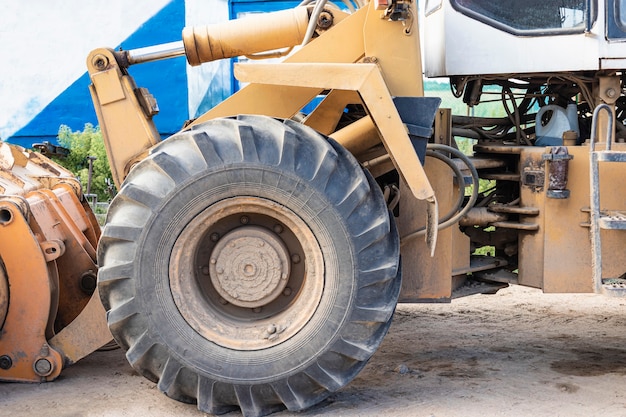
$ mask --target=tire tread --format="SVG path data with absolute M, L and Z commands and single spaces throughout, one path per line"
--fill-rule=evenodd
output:
M 104 305 L 109 309 L 109 323 L 122 345 L 128 348 L 126 359 L 148 379 L 158 381 L 158 388 L 172 397 L 184 401 L 195 400 L 201 411 L 213 414 L 227 413 L 239 407 L 246 417 L 262 416 L 286 407 L 293 411 L 302 410 L 320 401 L 352 380 L 375 352 L 390 325 L 400 287 L 399 240 L 396 228 L 388 213 L 380 190 L 374 180 L 342 146 L 291 120 L 281 121 L 261 116 L 240 116 L 235 118 L 213 120 L 165 141 L 132 171 L 112 205 L 99 250 L 99 259 L 106 260 L 101 268 L 99 282 Z M 253 165 L 274 166 L 296 174 L 311 187 L 324 194 L 329 201 L 317 201 L 313 193 L 305 201 L 314 213 L 322 213 L 332 205 L 347 222 L 346 227 L 353 239 L 357 268 L 355 273 L 357 277 L 354 309 L 348 317 L 350 322 L 328 346 L 326 353 L 297 373 L 275 381 L 256 385 L 221 382 L 187 368 L 176 352 L 169 352 L 156 330 L 149 327 L 143 309 L 134 299 L 133 277 L 137 272 L 130 262 L 117 263 L 106 254 L 140 253 L 141 249 L 136 243 L 143 229 L 127 225 L 125 208 L 139 205 L 146 208 L 149 216 L 155 216 L 164 197 L 179 185 L 190 180 L 202 164 L 204 170 L 235 166 L 243 161 Z M 288 179 L 267 170 L 264 180 L 281 189 Z M 251 184 L 262 180 L 258 178 L 246 178 L 246 169 L 230 172 L 234 179 L 243 178 Z M 345 358 L 345 364 L 336 370 L 332 365 L 339 358 Z M 385 302 L 371 300 L 374 292 L 382 294 Z M 186 163 L 184 155 L 192 155 L 193 163 Z M 174 146 L 184 146 L 184 151 L 176 152 Z

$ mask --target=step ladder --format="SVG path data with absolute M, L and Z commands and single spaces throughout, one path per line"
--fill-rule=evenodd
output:
M 590 143 L 590 228 L 593 282 L 595 292 L 620 297 L 626 296 L 626 276 L 611 278 L 603 278 L 602 267 L 601 230 L 621 230 L 626 232 L 626 211 L 614 210 L 601 210 L 599 168 L 600 163 L 626 163 L 626 152 L 611 150 L 613 138 L 613 109 L 606 104 L 600 104 L 594 111 L 592 123 Z M 604 110 L 608 113 L 608 124 L 606 146 L 605 150 L 596 150 L 595 147 L 597 126 L 599 113 Z

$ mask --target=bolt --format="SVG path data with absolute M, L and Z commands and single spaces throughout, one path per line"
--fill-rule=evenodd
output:
M 288 296 L 292 294 L 292 289 L 290 287 L 286 287 L 283 291 L 283 295 L 286 296 Z
M 277 330 L 276 326 L 274 324 L 270 324 L 267 328 L 266 330 L 269 335 L 274 334 Z
M 319 16 L 318 21 L 318 27 L 321 29 L 328 29 L 333 23 L 333 15 L 327 11 L 323 11 Z
M 12 360 L 9 356 L 5 355 L 1 355 L 3 356 L 0 356 L 0 368 L 6 370 L 10 369 L 12 366 Z
M 283 280 L 287 280 L 288 276 L 286 273 L 284 273 L 281 275 L 281 279 Z
M 220 236 L 218 233 L 212 233 L 210 236 L 210 240 L 213 242 L 217 242 L 219 240 Z
M 217 269 L 216 267 L 216 271 L 218 274 L 222 274 L 224 273 L 224 269 L 222 267 L 218 267 Z
M 88 271 L 81 276 L 79 285 L 81 289 L 84 293 L 89 295 L 93 294 L 96 288 L 97 284 L 97 277 L 93 271 Z
M 237 292 L 233 292 L 232 295 L 233 298 L 235 299 L 239 299 L 240 297 L 240 296 Z
M 248 224 L 249 222 L 249 218 L 246 216 L 241 216 L 240 221 L 243 224 Z
M 210 261 L 210 263 L 214 265 L 215 263 L 216 265 L 217 260 L 215 258 L 211 258 Z
M 43 358 L 37 360 L 34 365 L 34 369 L 37 374 L 41 376 L 45 376 L 49 375 L 52 371 L 53 368 L 52 365 L 48 359 Z
M 296 264 L 300 263 L 301 259 L 301 257 L 297 254 L 293 254 L 291 257 L 292 262 L 295 264 Z
M 608 88 L 606 91 L 606 93 L 607 97 L 612 98 L 616 97 L 617 92 L 616 91 L 614 88 Z
M 260 307 L 256 307 L 251 310 L 255 313 L 260 313 L 262 310 L 262 308 Z
M 283 231 L 284 230 L 282 225 L 278 224 L 276 224 L 273 228 L 274 232 L 278 234 L 282 233 Z
M 98 55 L 95 55 L 92 62 L 94 67 L 99 70 L 105 70 L 109 62 L 107 57 L 101 54 L 96 54 Z
M 208 275 L 210 274 L 210 270 L 208 266 L 203 266 L 202 268 L 202 272 L 204 275 Z

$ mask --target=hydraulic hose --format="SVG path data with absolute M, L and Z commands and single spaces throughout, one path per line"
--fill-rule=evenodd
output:
M 446 145 L 438 144 L 427 144 L 427 155 L 434 157 L 443 161 L 453 170 L 458 182 L 460 188 L 459 199 L 453 209 L 443 217 L 441 222 L 438 225 L 438 230 L 442 230 L 458 222 L 475 204 L 478 198 L 479 190 L 479 179 L 478 172 L 469 158 L 458 149 Z M 469 170 L 472 178 L 472 193 L 467 203 L 459 210 L 460 205 L 458 201 L 461 200 L 461 206 L 464 199 L 463 187 L 460 185 L 464 184 L 464 178 L 459 168 L 455 165 L 453 160 L 444 154 L 434 151 L 438 151 L 450 153 L 462 160 Z M 426 232 L 426 227 L 422 227 L 402 237 L 401 238 L 401 245 L 419 236 L 423 236 Z

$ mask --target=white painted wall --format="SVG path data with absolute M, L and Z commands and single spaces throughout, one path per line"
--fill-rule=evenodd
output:
M 85 60 L 90 51 L 101 46 L 115 46 L 125 39 L 147 20 L 168 4 L 171 0 L 64 0 L 60 1 L 40 0 L 0 0 L 0 50 L 2 54 L 0 61 L 0 138 L 7 138 L 25 125 L 48 104 L 86 71 Z

